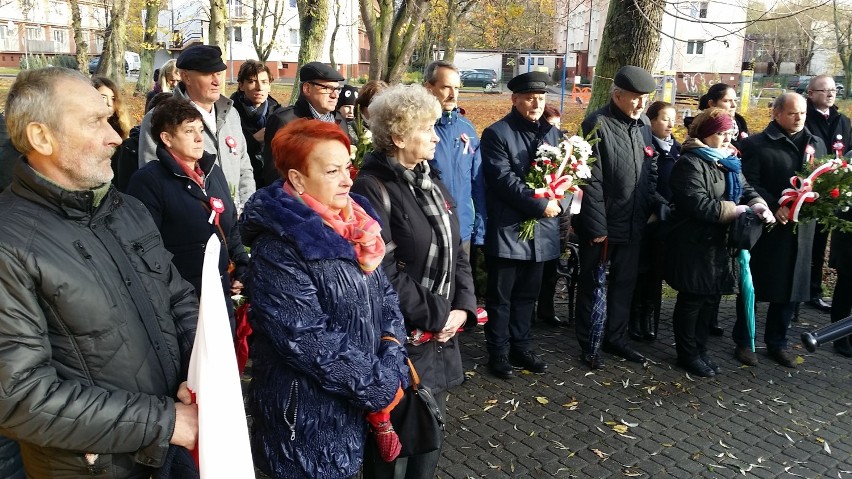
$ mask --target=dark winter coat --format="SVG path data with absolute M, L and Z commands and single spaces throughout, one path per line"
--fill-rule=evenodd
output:
M 736 217 L 734 210 L 735 204 L 724 199 L 725 183 L 725 174 L 719 165 L 707 162 L 694 153 L 689 142 L 672 170 L 670 181 L 673 209 L 670 221 L 672 227 L 666 239 L 666 282 L 678 291 L 704 295 L 729 294 L 735 292 L 737 267 L 731 267 L 736 260 L 734 252 L 727 247 L 728 226 Z M 740 173 L 743 192 L 740 204 L 764 203 Z
M 255 181 L 258 186 L 265 185 L 263 181 L 263 174 L 264 162 L 262 152 L 263 142 L 255 140 L 254 136 L 262 127 L 258 126 L 257 118 L 253 118 L 249 111 L 249 107 L 244 101 L 245 96 L 243 92 L 239 90 L 232 94 L 230 98 L 233 102 L 234 108 L 240 116 L 243 133 L 246 140 L 247 152 L 251 161 L 252 166 L 254 173 Z M 267 107 L 265 115 L 266 121 L 281 107 L 279 103 L 269 95 L 267 98 Z
M 127 193 L 137 198 L 148 208 L 162 236 L 165 247 L 174 255 L 173 262 L 182 276 L 194 286 L 197 295 L 201 295 L 201 282 L 204 252 L 210 236 L 215 234 L 222 245 L 220 252 L 219 267 L 227 308 L 233 324 L 233 306 L 230 299 L 231 279 L 242 280 L 248 265 L 248 257 L 243 246 L 237 225 L 237 215 L 226 180 L 213 155 L 205 152 L 198 164 L 205 174 L 205 186 L 204 190 L 188 177 L 172 156 L 163 146 L 159 145 L 157 151 L 158 160 L 147 164 L 132 176 Z M 219 198 L 224 202 L 225 211 L 219 215 L 219 228 L 208 221 L 211 215 L 210 198 Z M 235 270 L 228 274 L 229 260 L 234 261 Z
M 814 222 L 800 222 L 794 232 L 794 222 L 789 222 L 785 225 L 777 224 L 763 234 L 751 251 L 750 265 L 754 283 L 756 300 L 768 302 L 800 302 L 810 300 L 809 284 L 812 242 L 815 226 Z M 802 169 L 805 154 L 789 138 L 773 120 L 762 133 L 749 137 L 740 144 L 743 161 L 743 172 L 749 183 L 767 203 L 774 212 L 780 207 L 778 201 L 783 189 L 790 187 L 790 178 Z M 814 147 L 816 157 L 824 156 L 826 152 L 824 143 L 805 129 L 804 133 L 808 143 Z
M 21 155 L 12 144 L 11 141 L 4 116 L 0 113 L 0 193 L 11 184 L 13 171 L 15 166 L 20 160 Z
M 736 148 L 739 149 L 740 142 L 745 139 L 749 137 L 749 132 L 747 124 L 745 118 L 738 113 L 735 113 L 734 120 L 737 126 L 738 131 L 737 138 L 731 140 L 731 144 Z
M 301 118 L 313 118 L 308 101 L 301 93 L 296 102 L 292 105 L 284 107 L 278 109 L 268 118 L 264 137 L 263 148 L 263 161 L 264 165 L 262 173 L 262 184 L 258 184 L 258 187 L 265 186 L 281 178 L 281 176 L 275 165 L 271 149 L 271 143 L 277 131 L 296 119 Z M 343 132 L 349 137 L 351 142 L 354 143 L 356 139 L 351 137 L 350 130 L 347 120 L 338 112 L 334 112 L 335 117 L 335 121 Z
M 385 256 L 383 268 L 398 294 L 407 332 L 417 329 L 436 333 L 442 331 L 451 310 L 465 310 L 468 314 L 468 326 L 475 324 L 476 301 L 469 260 L 461 245 L 456 206 L 445 186 L 433 171 L 432 179 L 440 189 L 450 209 L 452 241 L 455 254 L 451 274 L 454 278 L 448 299 L 432 293 L 420 284 L 425 267 L 433 230 L 407 183 L 391 168 L 390 161 L 396 161 L 373 151 L 367 155 L 352 190 L 361 194 L 376 208 L 383 226 L 382 235 L 387 244 L 393 242 L 396 248 Z M 437 393 L 460 384 L 464 379 L 458 340 L 456 336 L 442 344 L 432 341 L 419 346 L 407 345 L 407 350 L 423 383 Z M 376 180 L 383 184 L 391 205 L 389 214 L 384 209 L 381 189 Z
M 580 213 L 574 216 L 574 227 L 581 240 L 588 241 L 605 235 L 611 244 L 636 244 L 641 242 L 644 229 L 650 216 L 666 201 L 657 193 L 657 151 L 653 148 L 649 132 L 644 126 L 650 123 L 644 113 L 641 118 L 636 120 L 630 118 L 611 102 L 587 117 L 582 124 L 582 132 L 590 132 L 599 124 L 596 135 L 601 141 L 593 146 L 593 156 L 598 159 L 591 164 L 592 177 L 583 188 L 583 199 Z
M 91 191 L 70 192 L 59 188 L 34 172 L 24 161 L 16 167 L 12 186 L 0 195 L 0 291 L 0 337 L 7 339 L 0 355 L 2 367 L 0 411 L 0 434 L 19 440 L 29 477 L 74 479 L 98 473 L 103 478 L 147 477 L 164 460 L 175 423 L 174 395 L 185 376 L 196 326 L 198 304 L 190 284 L 180 277 L 147 210 L 137 199 L 120 194 L 111 187 L 97 207 Z M 88 467 L 83 455 L 88 452 L 99 454 L 94 467 Z
M 828 151 L 833 153 L 832 147 L 835 142 L 838 135 L 842 136 L 842 141 L 844 145 L 844 149 L 840 154 L 844 154 L 852 149 L 852 125 L 848 116 L 841 114 L 836 105 L 829 108 L 829 117 L 827 118 L 815 108 L 811 100 L 807 99 L 807 105 L 806 128 L 814 135 L 822 139 L 825 144 Z
M 7 479 L 25 479 L 25 475 L 22 460 L 18 443 L 15 441 L 4 437 L 0 437 L 0 477 Z
M 667 201 L 671 200 L 672 193 L 669 182 L 672 170 L 676 162 L 680 155 L 682 145 L 676 140 L 674 140 L 670 150 L 667 152 L 660 148 L 656 141 L 652 143 L 658 155 L 657 165 L 658 169 L 657 192 Z
M 541 144 L 557 145 L 562 137 L 562 132 L 541 118 L 535 124 L 524 118 L 513 108 L 509 114 L 483 131 L 480 145 L 486 188 L 486 203 L 487 215 L 485 245 L 485 253 L 495 257 L 541 262 L 558 258 L 561 252 L 559 240 L 559 217 L 547 218 L 543 216 L 548 203 L 546 198 L 533 198 L 534 190 L 525 183 L 526 176 L 536 155 L 536 151 Z M 518 238 L 521 223 L 529 219 L 538 219 L 533 240 L 523 241 Z M 570 203 L 568 199 L 560 201 L 563 211 L 567 209 Z
M 251 439 L 255 464 L 266 474 L 275 479 L 301 478 L 326 479 L 351 477 L 360 470 L 367 431 L 365 412 L 378 410 L 388 405 L 402 382 L 407 382 L 408 370 L 403 347 L 380 338 L 391 334 L 404 344 L 405 336 L 397 296 L 381 268 L 370 274 L 364 274 L 358 264 L 352 246 L 331 228 L 311 209 L 285 192 L 280 180 L 255 194 L 246 205 L 240 223 L 243 236 L 253 249 L 248 285 L 252 302 L 251 325 L 254 331 L 252 344 L 253 378 L 248 390 L 247 409 L 254 418 Z M 375 213 L 364 198 L 352 194 L 353 199 L 375 217 Z

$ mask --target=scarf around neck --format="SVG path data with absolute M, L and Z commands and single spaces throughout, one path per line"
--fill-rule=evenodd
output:
M 422 278 L 419 283 L 434 294 L 449 298 L 452 281 L 452 270 L 453 248 L 448 204 L 439 189 L 430 178 L 430 168 L 427 161 L 421 162 L 412 169 L 406 168 L 395 159 L 390 159 L 391 166 L 405 181 L 432 228 L 431 241 Z
M 742 167 L 741 160 L 732 154 L 729 150 L 724 150 L 705 146 L 691 150 L 701 158 L 708 162 L 722 165 L 725 176 L 725 196 L 728 200 L 738 204 L 742 196 L 743 188 L 739 178 Z
M 352 245 L 360 268 L 367 274 L 372 273 L 381 263 L 385 253 L 385 244 L 380 235 L 381 228 L 378 222 L 374 219 L 359 205 L 349 198 L 345 207 L 337 214 L 332 213 L 329 208 L 306 193 L 298 193 L 288 182 L 284 182 L 283 187 L 285 192 L 313 210 L 323 221 L 327 225 Z

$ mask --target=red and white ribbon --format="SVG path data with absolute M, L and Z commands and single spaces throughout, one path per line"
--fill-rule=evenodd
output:
M 463 154 L 469 154 L 467 153 L 471 150 L 470 143 L 471 143 L 469 138 L 467 134 L 463 132 L 460 136 L 460 139 L 464 145 Z
M 209 201 L 211 209 L 211 214 L 207 223 L 219 225 L 219 215 L 225 211 L 224 203 L 221 199 L 214 197 L 210 197 Z
M 788 216 L 791 221 L 798 223 L 799 213 L 803 204 L 814 202 L 819 198 L 819 194 L 812 189 L 818 177 L 837 168 L 838 164 L 832 161 L 830 161 L 816 168 L 807 178 L 801 178 L 797 176 L 791 177 L 790 182 L 793 188 L 788 188 L 782 191 L 782 195 L 778 202 L 780 206 L 789 206 L 790 210 Z
M 570 192 L 574 197 L 571 202 L 570 211 L 571 214 L 579 214 L 582 197 L 582 191 L 578 186 L 573 184 L 573 178 L 569 175 L 558 176 L 555 174 L 549 174 L 544 176 L 547 186 L 542 188 L 538 188 L 534 190 L 533 198 L 564 199 L 566 192 Z

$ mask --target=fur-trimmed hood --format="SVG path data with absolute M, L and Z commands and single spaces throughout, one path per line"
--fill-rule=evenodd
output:
M 279 179 L 270 185 L 258 190 L 245 205 L 240 220 L 240 228 L 244 243 L 251 247 L 259 237 L 265 234 L 270 234 L 278 236 L 293 244 L 304 259 L 309 261 L 335 258 L 356 260 L 354 250 L 350 243 L 323 222 L 319 215 L 306 205 L 285 192 L 283 188 L 283 180 Z M 378 215 L 367 200 L 362 196 L 350 192 L 350 197 L 372 217 L 379 221 Z

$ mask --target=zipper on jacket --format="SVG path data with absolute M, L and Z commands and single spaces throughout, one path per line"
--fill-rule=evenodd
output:
M 158 243 L 157 238 L 160 233 L 153 233 L 138 240 L 131 242 L 131 246 L 141 254 L 146 252 Z
M 96 279 L 99 283 L 101 288 L 103 289 L 110 300 L 112 306 L 116 306 L 118 303 L 117 299 L 114 295 L 112 288 L 108 288 L 106 280 L 102 276 L 99 268 L 95 265 L 91 255 L 80 240 L 75 240 L 73 243 L 75 248 L 84 260 L 85 262 L 89 264 L 91 270 Z
M 291 383 L 289 395 L 284 408 L 284 420 L 290 431 L 290 440 L 294 441 L 296 437 L 296 424 L 298 412 L 298 399 L 299 393 L 297 380 L 293 380 Z M 288 419 L 288 416 L 293 419 L 292 420 Z

